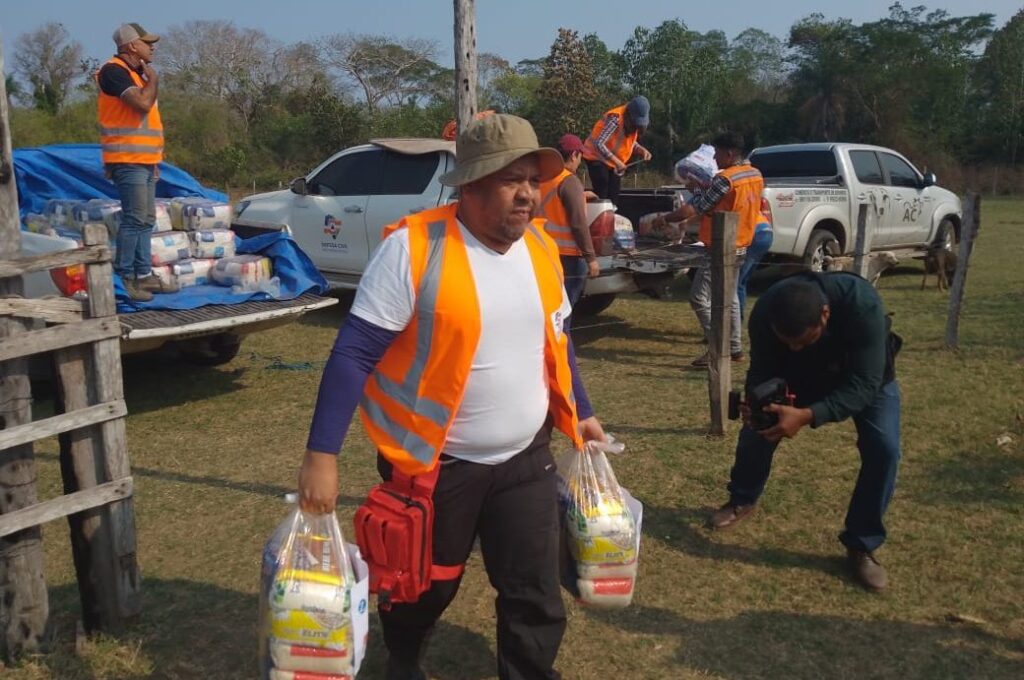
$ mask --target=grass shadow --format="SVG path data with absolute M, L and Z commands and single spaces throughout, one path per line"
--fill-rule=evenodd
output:
M 677 638 L 676 660 L 680 666 L 699 669 L 713 677 L 740 680 L 783 677 L 796 679 L 900 677 L 905 679 L 960 678 L 1006 679 L 1020 677 L 1020 644 L 971 626 L 937 625 L 887 620 L 863 620 L 834 616 L 773 611 L 748 611 L 729 618 L 709 620 L 690 619 L 661 607 L 635 606 L 626 611 L 606 612 L 588 609 L 588 616 L 637 635 L 673 635 Z
M 793 568 L 812 569 L 835 576 L 845 575 L 843 558 L 839 555 L 823 555 L 775 548 L 767 549 L 753 548 L 741 545 L 718 543 L 713 538 L 713 531 L 705 526 L 713 508 L 666 508 L 644 504 L 643 533 L 674 549 L 691 556 L 728 563 L 734 561 L 775 568 Z M 746 521 L 757 521 L 753 518 Z
M 331 291 L 329 295 L 338 299 L 340 303 L 304 314 L 297 322 L 298 325 L 324 328 L 340 328 L 342 322 L 349 312 L 354 301 L 355 290 L 340 289 Z
M 125 398 L 130 413 L 134 414 L 150 412 L 192 401 L 196 401 L 237 391 L 243 388 L 240 380 L 247 368 L 215 368 L 192 365 L 171 355 L 173 350 L 168 349 L 145 354 L 125 356 L 123 362 L 123 379 Z

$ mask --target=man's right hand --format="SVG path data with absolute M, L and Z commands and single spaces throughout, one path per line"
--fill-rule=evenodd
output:
M 620 159 L 615 159 L 615 167 L 614 171 L 616 175 L 622 176 L 626 171 L 627 167 Z
M 303 511 L 319 514 L 325 514 L 334 511 L 338 495 L 337 456 L 329 453 L 307 450 L 303 459 L 299 474 L 298 485 L 299 506 Z
M 143 62 L 142 65 L 143 75 L 147 82 L 154 82 L 158 80 L 158 76 L 156 71 L 153 67 L 151 63 L 147 62 Z
M 587 263 L 588 269 L 588 278 L 597 278 L 600 274 L 600 266 L 597 260 L 591 260 Z

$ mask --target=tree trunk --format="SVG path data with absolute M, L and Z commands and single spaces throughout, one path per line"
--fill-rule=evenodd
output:
M 35 527 L 0 538 L 0 656 L 9 661 L 22 654 L 37 649 L 48 619 L 48 601 L 43 572 L 43 554 L 40 527 Z M 20 225 L 8 120 L 6 81 L 3 77 L 3 50 L 0 42 L 0 176 L 0 260 L 18 257 L 20 248 Z M 22 445 L 0 451 L 0 515 L 37 503 L 35 484 L 36 476 L 32 445 Z M 0 430 L 31 422 L 31 396 L 26 360 L 20 359 L 0 363 Z M 22 322 L 10 316 L 0 316 L 0 340 L 27 331 Z M 21 276 L 0 280 L 0 297 L 22 295 Z

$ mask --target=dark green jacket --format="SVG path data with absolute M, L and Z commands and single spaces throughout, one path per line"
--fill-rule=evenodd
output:
M 783 377 L 796 395 L 797 406 L 810 408 L 814 416 L 813 426 L 817 427 L 829 422 L 838 422 L 858 413 L 871 403 L 883 385 L 883 377 L 886 373 L 888 332 L 883 304 L 877 292 L 869 282 L 856 275 L 836 272 L 819 274 L 803 273 L 776 283 L 759 298 L 751 313 L 749 327 L 751 362 L 746 382 L 748 389 L 774 377 Z M 769 316 L 770 301 L 791 279 L 816 280 L 824 291 L 830 308 L 830 316 L 826 329 L 818 343 L 794 353 L 775 335 Z

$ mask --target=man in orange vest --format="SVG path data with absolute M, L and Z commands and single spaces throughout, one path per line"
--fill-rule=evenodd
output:
M 764 220 L 761 211 L 761 196 L 765 183 L 760 172 L 743 158 L 744 139 L 737 133 L 723 133 L 715 138 L 712 143 L 715 149 L 715 160 L 720 170 L 706 190 L 697 190 L 689 202 L 672 212 L 655 219 L 652 225 L 655 229 L 664 229 L 667 223 L 683 221 L 700 216 L 699 240 L 708 248 L 711 244 L 711 212 L 716 211 L 729 211 L 738 213 L 736 244 L 737 253 L 741 258 L 752 241 L 757 224 Z M 710 337 L 711 311 L 711 285 L 709 264 L 706 260 L 698 269 L 691 284 L 690 301 L 707 341 Z M 730 353 L 734 361 L 743 361 L 741 309 L 737 292 L 735 287 L 731 309 Z M 694 367 L 708 366 L 707 352 L 691 362 Z M 738 279 L 742 262 L 738 262 L 734 271 Z
M 597 277 L 600 272 L 589 230 L 586 209 L 586 192 L 576 173 L 582 159 L 583 142 L 575 135 L 565 134 L 559 140 L 556 146 L 563 158 L 564 168 L 560 174 L 541 184 L 539 215 L 547 220 L 546 229 L 557 245 L 565 277 L 565 286 L 571 306 L 575 307 L 583 293 L 587 278 Z
M 150 34 L 136 22 L 120 25 L 113 36 L 118 52 L 99 71 L 96 77 L 100 90 L 98 97 L 98 116 L 102 159 L 107 173 L 118 189 L 122 206 L 121 220 L 115 240 L 116 250 L 113 268 L 122 279 L 127 294 L 134 300 L 149 301 L 154 293 L 162 290 L 159 280 L 151 271 L 151 235 L 155 220 L 155 190 L 159 164 L 163 157 L 163 127 L 157 104 L 158 76 L 151 64 L 158 36 Z
M 337 456 L 358 403 L 366 431 L 378 451 L 378 469 L 386 480 L 396 470 L 406 475 L 422 475 L 440 468 L 434 492 L 433 567 L 455 575 L 432 579 L 431 587 L 414 603 L 396 603 L 380 613 L 390 680 L 426 680 L 419 663 L 429 633 L 458 590 L 463 566 L 478 536 L 488 576 L 496 591 L 498 676 L 507 680 L 559 678 L 553 667 L 565 626 L 558 571 L 560 537 L 555 464 L 548 444 L 554 426 L 580 447 L 588 439 L 605 439 L 587 399 L 564 323 L 570 312 L 557 250 L 541 219 L 532 219 L 539 200 L 539 185 L 562 171 L 562 159 L 554 149 L 540 148 L 532 126 L 520 117 L 497 114 L 473 122 L 458 136 L 456 168 L 440 178 L 446 185 L 458 187 L 460 201 L 412 215 L 388 227 L 362 278 L 351 310 L 340 330 L 323 375 L 298 485 L 301 508 L 310 512 L 333 512 L 338 492 Z
M 457 123 L 456 119 L 450 119 L 445 125 L 442 131 L 441 138 L 450 141 L 455 141 L 457 134 Z M 478 112 L 474 117 L 474 120 L 478 120 L 490 115 L 494 115 L 497 111 L 494 109 L 489 109 Z
M 606 198 L 617 204 L 622 176 L 632 156 L 637 152 L 644 161 L 651 160 L 651 153 L 637 141 L 650 124 L 650 102 L 643 95 L 635 97 L 627 103 L 607 111 L 594 126 L 584 145 L 582 156 L 586 163 L 592 186 L 599 198 Z

